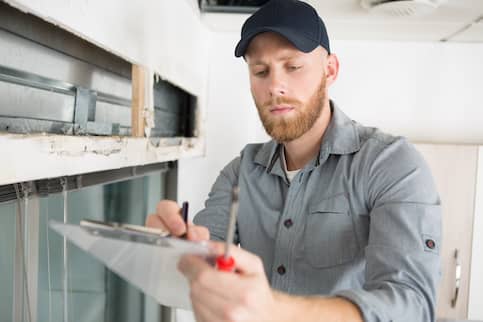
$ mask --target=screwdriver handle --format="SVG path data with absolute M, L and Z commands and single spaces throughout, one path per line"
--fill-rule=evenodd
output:
M 216 258 L 216 266 L 217 270 L 227 272 L 234 272 L 235 270 L 235 261 L 233 257 L 231 256 L 230 256 L 227 258 L 226 259 L 224 255 L 221 255 Z
M 229 216 L 229 220 L 227 228 L 227 233 L 225 241 L 225 246 L 224 255 L 221 255 L 216 258 L 216 267 L 219 271 L 230 272 L 235 272 L 235 260 L 230 254 L 229 250 L 233 243 L 237 216 L 239 204 L 239 190 L 238 186 L 234 186 L 232 192 L 232 197 Z

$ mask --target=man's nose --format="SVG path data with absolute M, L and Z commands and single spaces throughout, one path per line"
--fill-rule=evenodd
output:
M 284 96 L 287 94 L 287 90 L 286 83 L 282 76 L 276 73 L 272 73 L 272 75 L 270 75 L 269 84 L 269 89 L 270 95 L 271 97 Z

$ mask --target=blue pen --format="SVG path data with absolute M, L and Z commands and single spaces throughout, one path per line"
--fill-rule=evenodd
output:
M 179 237 L 181 238 L 186 238 L 187 240 L 188 232 L 188 211 L 189 205 L 187 201 L 185 201 L 182 203 L 182 207 L 181 211 L 183 220 L 186 226 L 186 232 Z

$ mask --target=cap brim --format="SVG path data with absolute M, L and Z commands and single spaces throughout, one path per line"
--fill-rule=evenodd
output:
M 249 45 L 255 36 L 264 32 L 274 32 L 279 34 L 285 38 L 295 46 L 299 50 L 306 53 L 310 52 L 320 45 L 318 42 L 292 30 L 287 28 L 269 27 L 263 27 L 255 30 L 251 33 L 240 40 L 237 45 L 235 49 L 235 56 L 240 57 L 244 56 Z

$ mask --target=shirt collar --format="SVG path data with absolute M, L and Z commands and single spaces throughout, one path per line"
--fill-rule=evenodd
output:
M 282 145 L 273 140 L 272 140 L 262 145 L 261 149 L 255 154 L 254 162 L 267 168 L 267 172 L 279 175 L 285 178 L 285 173 L 283 167 L 282 160 L 280 156 L 283 150 Z
M 354 153 L 360 149 L 360 140 L 356 125 L 347 115 L 342 112 L 335 103 L 331 99 L 330 104 L 332 111 L 332 117 L 321 144 L 321 154 L 325 149 L 331 154 L 341 154 L 339 155 Z
M 314 160 L 316 164 L 323 163 L 329 154 L 338 154 L 340 155 L 353 153 L 360 149 L 360 141 L 357 129 L 355 123 L 339 109 L 335 103 L 331 99 L 330 105 L 332 112 L 332 117 L 321 144 L 318 160 Z M 267 172 L 279 175 L 285 177 L 282 161 L 280 154 L 283 150 L 280 144 L 272 140 L 263 145 L 254 157 L 254 162 L 267 168 Z

